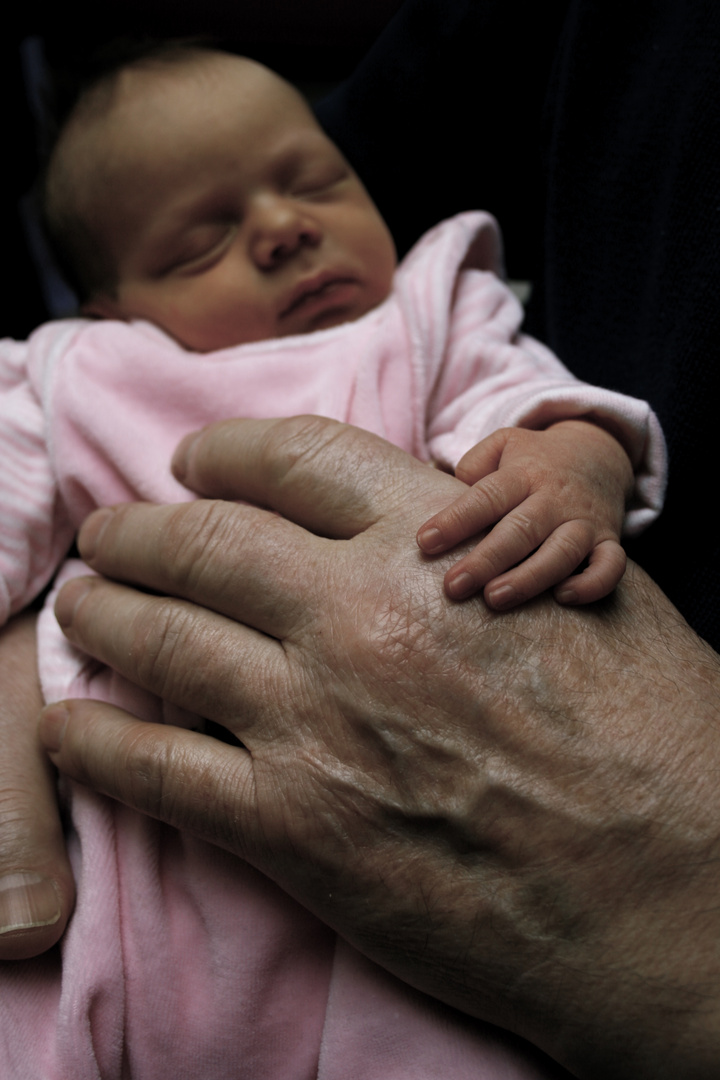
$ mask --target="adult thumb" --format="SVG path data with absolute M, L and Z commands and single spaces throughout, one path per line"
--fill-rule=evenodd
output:
M 65 849 L 54 772 L 37 738 L 36 718 L 42 702 L 33 661 L 35 649 L 35 619 L 30 615 L 19 617 L 3 629 L 0 638 L 0 683 L 3 687 L 3 707 L 0 711 L 0 737 L 4 751 L 0 757 L 0 960 L 17 960 L 39 955 L 55 944 L 62 936 L 74 904 L 75 888 L 72 873 Z

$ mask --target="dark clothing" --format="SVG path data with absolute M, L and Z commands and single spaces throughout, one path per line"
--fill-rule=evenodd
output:
M 670 449 L 668 505 L 659 522 L 628 547 L 698 631 L 720 651 L 720 548 L 712 494 L 720 455 L 712 431 L 719 418 L 720 392 L 720 7 L 712 0 L 555 0 L 539 5 L 531 0 L 407 0 L 353 77 L 317 109 L 320 119 L 362 175 L 404 251 L 431 223 L 462 209 L 481 207 L 497 215 L 505 235 L 508 272 L 535 282 L 526 328 L 546 342 L 580 378 L 648 399 L 661 419 Z

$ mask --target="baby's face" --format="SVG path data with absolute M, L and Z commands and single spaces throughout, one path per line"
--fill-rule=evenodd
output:
M 357 319 L 388 296 L 397 259 L 390 234 L 360 181 L 294 90 L 265 68 L 241 58 L 219 56 L 195 64 L 123 73 L 113 105 L 99 133 L 102 192 L 91 195 L 91 228 L 107 244 L 118 276 L 113 296 L 96 296 L 86 306 L 86 311 L 106 317 L 147 319 L 162 328 L 186 348 L 202 352 L 248 342 L 308 332 Z

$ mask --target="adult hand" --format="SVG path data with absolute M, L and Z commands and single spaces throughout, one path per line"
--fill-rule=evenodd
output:
M 460 605 L 445 599 L 441 582 L 449 560 L 422 557 L 413 540 L 419 524 L 456 495 L 459 481 L 421 465 L 371 435 L 315 417 L 285 421 L 224 423 L 183 444 L 176 471 L 194 490 L 223 499 L 245 498 L 284 514 L 226 502 L 198 502 L 177 507 L 130 505 L 92 515 L 80 535 L 81 552 L 95 571 L 170 595 L 151 595 L 101 579 L 71 582 L 60 595 L 57 611 L 69 639 L 143 686 L 230 728 L 244 744 L 240 749 L 191 732 L 143 724 L 112 708 L 84 700 L 49 709 L 40 731 L 59 769 L 103 792 L 236 852 L 268 874 L 365 953 L 410 983 L 460 1008 L 528 1037 L 581 1077 L 712 1077 L 720 1060 L 720 788 L 719 663 L 643 573 L 634 568 L 612 599 L 594 608 L 566 610 L 546 598 L 509 614 L 493 615 L 476 599 Z
M 57 942 L 63 933 L 74 902 L 74 882 L 65 851 L 53 772 L 37 737 L 37 716 L 43 704 L 37 674 L 34 616 L 22 615 L 0 630 L 0 682 L 3 692 L 0 726 L 2 749 L 0 756 L 0 960 L 16 960 L 39 955 Z

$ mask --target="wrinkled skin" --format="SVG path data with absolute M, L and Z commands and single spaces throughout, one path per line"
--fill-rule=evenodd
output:
M 454 605 L 443 594 L 443 575 L 457 553 L 434 560 L 422 556 L 413 541 L 418 526 L 456 496 L 460 482 L 420 464 L 371 435 L 315 417 L 287 421 L 223 423 L 182 444 L 175 471 L 191 488 L 219 500 L 246 498 L 280 512 L 213 500 L 172 507 L 130 505 L 92 515 L 80 536 L 80 549 L 92 568 L 119 581 L 151 587 L 170 599 L 98 579 L 72 581 L 60 595 L 57 611 L 69 639 L 149 689 L 227 726 L 244 743 L 241 749 L 196 733 L 143 724 L 108 706 L 84 701 L 49 708 L 40 727 L 59 769 L 137 808 L 235 851 L 266 873 L 367 954 L 414 986 L 532 1040 L 581 1077 L 710 1078 L 720 1062 L 720 822 L 719 663 L 642 571 L 632 567 L 613 598 L 590 608 L 566 610 L 546 597 L 509 614 L 491 614 L 480 599 Z
M 40 954 L 56 943 L 62 935 L 74 902 L 75 890 L 71 869 L 65 853 L 54 779 L 46 755 L 37 738 L 37 716 L 43 704 L 37 673 L 34 616 L 27 614 L 16 618 L 0 631 L 0 684 L 2 691 L 0 714 L 0 868 L 0 959 L 17 960 Z

